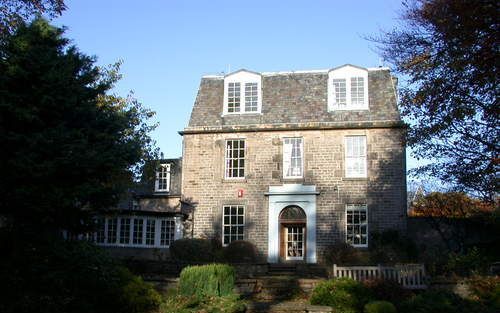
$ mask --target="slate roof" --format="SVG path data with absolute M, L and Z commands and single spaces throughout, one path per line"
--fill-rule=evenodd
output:
M 388 68 L 368 69 L 369 110 L 349 111 L 335 111 L 329 112 L 327 106 L 327 90 L 328 70 L 266 73 L 262 73 L 262 106 L 261 113 L 249 114 L 223 115 L 224 76 L 206 76 L 202 77 L 188 126 L 180 133 L 217 132 L 268 129 L 340 128 L 375 127 L 382 125 L 386 127 L 403 127 L 396 101 L 396 79 L 392 77 Z

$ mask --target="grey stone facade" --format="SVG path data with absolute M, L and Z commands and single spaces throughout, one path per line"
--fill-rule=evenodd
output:
M 192 223 L 192 233 L 195 237 L 222 238 L 222 209 L 224 205 L 245 204 L 245 227 L 244 238 L 254 243 L 263 258 L 267 257 L 269 242 L 269 199 L 266 195 L 270 186 L 279 186 L 289 184 L 314 185 L 318 193 L 316 200 L 316 247 L 319 262 L 328 246 L 345 240 L 346 204 L 362 203 L 367 205 L 369 232 L 391 229 L 406 230 L 406 191 L 404 125 L 401 121 L 396 102 L 396 81 L 387 69 L 368 70 L 369 110 L 349 111 L 327 111 L 327 86 L 328 72 L 262 74 L 262 108 L 260 113 L 223 115 L 224 77 L 206 77 L 202 78 L 189 123 L 183 132 L 183 154 L 182 197 L 196 206 L 189 219 Z M 365 135 L 367 140 L 367 178 L 345 178 L 344 139 L 346 135 Z M 303 137 L 304 147 L 304 176 L 299 179 L 284 179 L 282 173 L 283 137 Z M 244 138 L 246 143 L 245 166 L 245 180 L 229 180 L 224 178 L 225 139 Z M 243 196 L 237 194 L 239 190 L 243 190 Z

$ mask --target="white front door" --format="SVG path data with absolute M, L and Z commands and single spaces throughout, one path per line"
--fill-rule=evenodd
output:
M 292 226 L 286 226 L 286 260 L 304 260 L 304 227 L 300 225 L 296 225 Z

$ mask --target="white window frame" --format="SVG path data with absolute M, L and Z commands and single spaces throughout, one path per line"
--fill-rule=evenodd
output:
M 367 139 L 365 135 L 350 135 L 344 137 L 344 156 L 345 178 L 367 178 L 368 174 L 367 163 Z M 353 156 L 349 155 L 349 144 L 351 139 L 356 138 L 362 138 L 363 146 L 364 150 L 364 154 L 359 155 L 357 156 Z M 349 171 L 350 165 L 357 162 L 362 162 L 363 166 L 362 168 L 362 172 L 354 173 Z
M 221 230 L 222 236 L 222 242 L 223 246 L 227 246 L 228 245 L 232 242 L 231 237 L 232 233 L 231 232 L 228 234 L 229 240 L 226 244 L 225 240 L 224 240 L 226 236 L 225 229 L 226 225 L 228 227 L 242 227 L 243 231 L 241 235 L 241 239 L 235 239 L 238 240 L 244 240 L 245 236 L 245 212 L 246 208 L 244 205 L 236 204 L 231 204 L 227 205 L 223 205 L 222 210 L 222 232 Z M 236 208 L 236 224 L 232 224 L 231 219 L 232 216 L 231 211 L 232 206 Z M 225 223 L 225 216 L 226 218 L 225 209 L 229 207 L 229 224 Z M 243 222 L 241 223 L 238 222 L 238 217 L 239 217 L 242 216 Z M 241 207 L 243 211 L 242 215 L 238 213 Z M 237 234 L 238 237 L 241 234 Z
M 96 245 L 108 247 L 122 247 L 145 248 L 169 248 L 170 244 L 175 240 L 182 238 L 181 224 L 179 217 L 156 217 L 140 215 L 141 216 L 131 216 L 126 215 L 122 216 L 111 216 L 105 217 L 101 216 L 96 219 L 104 219 L 104 242 L 95 242 Z M 120 243 L 120 237 L 122 220 L 130 219 L 130 225 L 128 237 L 129 239 L 128 243 Z M 109 221 L 115 219 L 117 220 L 116 235 L 116 241 L 113 243 L 108 243 L 108 229 Z M 146 244 L 147 234 L 147 221 L 149 220 L 154 221 L 154 236 L 151 238 L 154 240 L 154 244 Z M 134 227 L 137 219 L 142 222 L 141 243 L 134 243 L 135 236 Z M 170 232 L 168 236 L 162 232 L 162 225 L 165 220 L 167 224 L 173 223 L 173 227 L 167 227 Z M 96 238 L 96 233 L 102 230 L 98 230 L 93 234 L 93 238 Z
M 368 208 L 366 204 L 346 204 L 345 215 L 345 239 L 346 243 L 350 244 L 354 247 L 356 247 L 363 248 L 368 247 L 369 241 L 369 219 Z M 348 213 L 349 211 L 354 212 L 360 212 L 364 211 L 366 215 L 366 220 L 365 224 L 364 224 L 360 222 L 356 224 L 354 224 L 354 222 L 350 225 L 354 226 L 359 225 L 361 229 L 361 226 L 366 226 L 366 243 L 362 244 L 354 244 L 354 242 L 350 243 L 348 240 Z M 361 237 L 360 240 L 361 242 Z
M 284 137 L 283 140 L 283 179 L 298 179 L 303 178 L 304 174 L 304 141 L 303 137 Z M 300 140 L 300 158 L 301 160 L 300 175 L 288 175 L 288 170 L 290 166 L 291 168 L 293 149 L 293 145 L 292 140 Z M 289 155 L 287 155 L 288 149 L 286 146 L 291 146 L 289 151 Z M 291 141 L 289 144 L 287 141 Z
M 368 75 L 368 70 L 350 65 L 346 65 L 332 70 L 328 72 L 328 111 L 338 111 L 361 110 L 369 110 Z M 363 104 L 354 104 L 352 94 L 352 78 L 363 78 Z M 335 87 L 333 83 L 334 80 L 344 80 L 346 89 L 345 105 L 337 103 L 336 100 Z
M 169 163 L 163 163 L 161 164 L 160 164 L 156 171 L 155 186 L 155 192 L 169 192 L 170 190 L 170 184 L 171 168 L 171 164 Z M 165 188 L 160 188 L 160 180 L 165 180 L 166 186 Z
M 247 147 L 245 138 L 234 138 L 230 139 L 226 139 L 224 149 L 224 175 L 225 179 L 230 180 L 238 180 L 245 179 L 246 171 L 246 151 Z M 228 149 L 228 142 L 233 142 L 239 141 L 238 147 L 238 151 L 241 150 L 240 146 L 243 141 L 243 157 L 239 157 L 239 154 L 236 158 L 230 155 L 230 151 Z M 235 167 L 232 166 L 232 160 L 239 160 L 237 169 L 238 176 L 233 176 L 229 175 Z M 239 176 L 240 169 L 243 169 L 243 176 Z M 241 167 L 241 160 L 243 160 L 243 167 Z M 234 144 L 231 149 L 234 150 Z
M 241 70 L 225 76 L 224 81 L 224 90 L 223 111 L 222 115 L 253 114 L 260 114 L 262 105 L 262 78 L 260 74 L 243 70 Z M 229 112 L 228 109 L 229 89 L 229 85 L 233 83 L 240 83 L 240 88 L 239 92 L 240 96 L 239 111 L 237 112 Z M 257 111 L 246 111 L 246 84 L 257 84 Z

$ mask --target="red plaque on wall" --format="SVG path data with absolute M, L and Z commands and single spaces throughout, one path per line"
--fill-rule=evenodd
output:
M 238 198 L 239 198 L 243 197 L 244 193 L 244 190 L 242 189 L 238 189 L 238 193 L 236 194 L 238 194 Z

